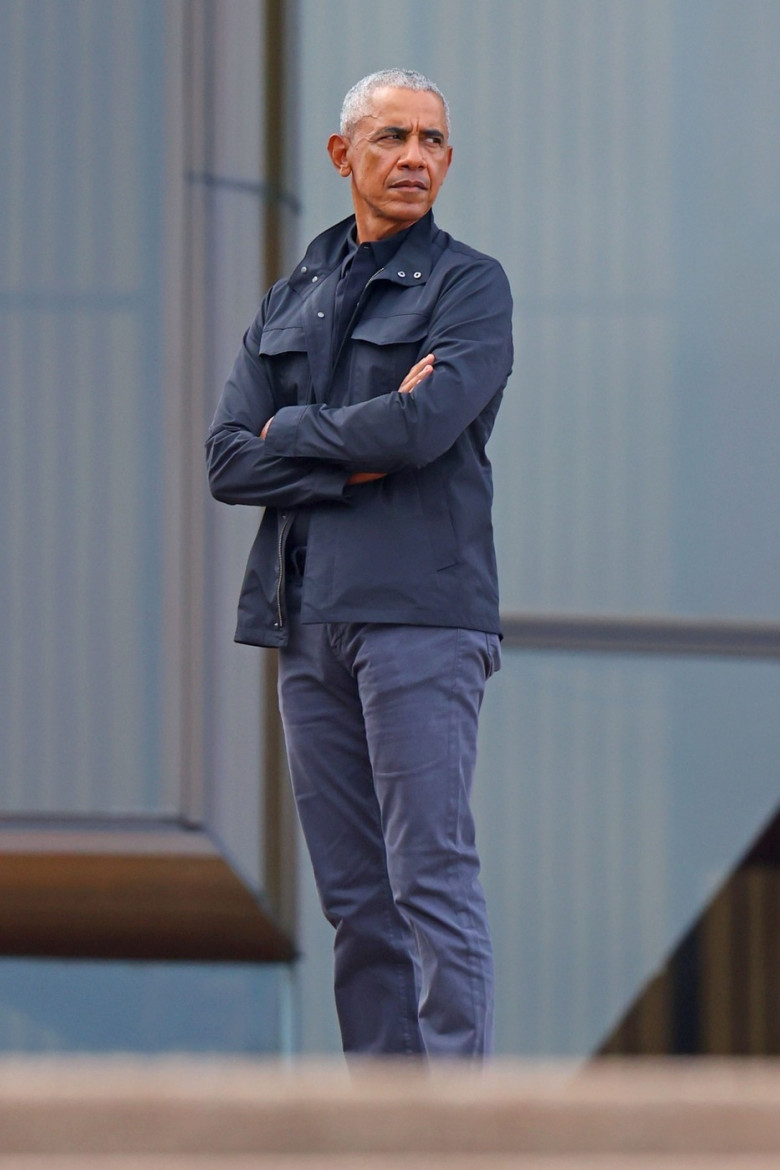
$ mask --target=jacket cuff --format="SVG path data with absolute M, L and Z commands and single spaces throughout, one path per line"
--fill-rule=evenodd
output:
M 305 405 L 282 407 L 276 412 L 269 427 L 264 441 L 269 452 L 281 456 L 291 457 L 295 455 L 295 443 L 298 426 L 304 414 L 309 408 Z

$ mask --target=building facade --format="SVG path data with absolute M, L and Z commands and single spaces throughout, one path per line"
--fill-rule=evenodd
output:
M 4 397 L 3 663 L 0 861 L 6 941 L 0 966 L 0 1045 L 6 1048 L 202 1048 L 231 1051 L 334 1051 L 338 1045 L 330 987 L 330 943 L 291 817 L 274 703 L 274 658 L 231 643 L 235 601 L 257 515 L 213 504 L 203 478 L 202 438 L 233 355 L 266 285 L 294 264 L 308 238 L 349 211 L 348 194 L 324 153 L 345 89 L 361 75 L 391 63 L 418 68 L 438 81 L 452 104 L 454 161 L 435 213 L 449 232 L 502 259 L 515 293 L 516 363 L 491 448 L 505 630 L 504 665 L 485 698 L 475 805 L 497 953 L 499 1051 L 511 1054 L 584 1056 L 596 1052 L 779 1052 L 780 886 L 780 551 L 778 249 L 780 9 L 765 0 L 407 0 L 378 10 L 351 0 L 136 0 L 7 0 L 2 9 L 3 165 L 0 169 L 0 300 Z

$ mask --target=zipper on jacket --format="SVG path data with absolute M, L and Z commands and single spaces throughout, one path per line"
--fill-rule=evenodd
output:
M 285 579 L 285 546 L 287 533 L 292 521 L 291 514 L 284 514 L 279 532 L 277 549 L 278 561 L 278 570 L 276 595 L 277 617 L 274 627 L 281 630 L 284 626 L 283 601 L 283 594 Z

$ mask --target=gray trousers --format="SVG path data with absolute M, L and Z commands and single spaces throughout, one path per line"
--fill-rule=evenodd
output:
M 469 800 L 476 755 L 478 714 L 487 677 L 500 665 L 497 636 L 460 629 L 349 623 L 303 625 L 300 621 L 300 582 L 292 582 L 289 592 L 290 645 L 280 651 L 279 698 L 294 794 L 324 913 L 334 927 L 335 996 L 344 1050 L 349 1053 L 395 1053 L 479 1057 L 490 1051 L 492 1039 L 493 985 L 492 953 Z

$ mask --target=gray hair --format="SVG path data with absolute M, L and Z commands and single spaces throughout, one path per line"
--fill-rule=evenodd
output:
M 359 81 L 347 92 L 343 102 L 340 120 L 340 132 L 342 136 L 349 137 L 356 125 L 369 111 L 370 99 L 375 90 L 386 87 L 407 89 L 434 93 L 439 97 L 443 105 L 447 135 L 450 131 L 450 115 L 448 103 L 438 86 L 418 71 L 395 68 L 374 72 Z

